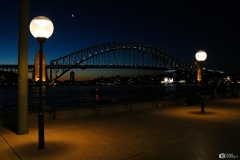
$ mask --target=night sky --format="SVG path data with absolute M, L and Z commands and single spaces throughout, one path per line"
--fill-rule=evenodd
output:
M 177 57 L 187 63 L 195 61 L 195 53 L 201 49 L 206 51 L 207 55 L 207 59 L 204 64 L 207 69 L 211 69 L 224 71 L 228 73 L 235 73 L 240 72 L 240 47 L 239 43 L 240 33 L 240 0 L 234 0 L 140 0 L 50 0 L 30 0 L 29 24 L 34 17 L 41 15 L 45 16 L 51 19 L 54 25 L 54 30 L 53 34 L 44 45 L 44 51 L 48 65 L 50 60 L 58 58 L 72 53 L 82 49 L 100 44 L 115 42 L 129 42 L 131 41 L 157 47 Z M 0 64 L 18 64 L 18 59 L 19 1 L 13 0 L 0 0 Z M 96 78 L 109 72 L 113 76 L 119 74 L 131 75 L 134 73 L 129 70 L 121 71 L 123 70 L 100 70 L 88 69 L 80 72 L 76 75 L 80 81 L 90 75 Z M 39 49 L 39 45 L 29 31 L 29 64 L 33 64 L 36 51 Z M 141 71 L 133 71 L 137 74 L 146 74 Z M 66 74 L 67 78 L 69 78 L 69 73 Z

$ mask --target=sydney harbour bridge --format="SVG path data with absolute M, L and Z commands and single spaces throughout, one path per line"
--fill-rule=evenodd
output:
M 174 56 L 161 49 L 147 45 L 138 43 L 130 42 L 114 42 L 116 43 L 99 44 L 95 46 L 89 47 L 56 59 L 50 61 L 50 64 L 45 66 L 50 70 L 50 80 L 56 80 L 70 70 L 76 68 L 84 69 L 89 68 L 101 68 L 138 69 L 161 70 L 171 70 L 169 69 L 178 70 L 192 70 L 194 66 L 190 66 Z M 0 71 L 8 71 L 17 72 L 18 69 L 18 65 L 0 65 Z M 31 72 L 33 71 L 34 65 L 28 65 L 28 71 Z

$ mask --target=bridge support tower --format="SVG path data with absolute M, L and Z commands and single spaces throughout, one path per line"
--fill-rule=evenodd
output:
M 34 81 L 39 81 L 40 75 L 39 67 L 40 65 L 40 52 L 38 51 L 35 56 L 34 63 L 33 73 L 33 77 L 32 77 Z M 46 65 L 46 61 L 45 56 L 43 51 L 42 56 L 42 80 L 43 82 L 48 80 L 47 70 Z

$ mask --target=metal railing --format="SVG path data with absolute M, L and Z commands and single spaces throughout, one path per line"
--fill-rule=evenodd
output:
M 43 111 L 46 112 L 53 113 L 57 111 L 64 110 L 71 110 L 84 108 L 88 108 L 93 110 L 96 114 L 100 114 L 100 107 L 105 106 L 109 106 L 114 113 L 113 107 L 117 105 L 121 105 L 122 106 L 127 110 L 132 110 L 132 106 L 135 104 L 139 105 L 142 109 L 142 103 L 146 102 L 151 103 L 153 107 L 158 107 L 163 104 L 167 102 L 165 101 L 169 101 L 174 105 L 183 105 L 189 97 L 193 96 L 193 94 L 191 93 L 176 93 L 172 92 L 174 93 L 168 93 L 167 95 L 159 94 L 158 94 L 154 96 L 145 95 L 139 96 L 128 96 L 128 98 L 116 99 L 107 98 L 103 99 L 91 99 L 93 100 L 85 99 L 73 101 L 55 102 L 43 102 Z M 17 104 L 10 104 L 8 105 L 0 105 L 0 115 L 2 114 L 15 113 L 17 112 Z M 28 106 L 28 112 L 31 113 L 35 113 L 39 111 L 39 104 L 37 103 L 29 103 Z M 212 95 L 212 92 L 204 92 L 204 95 Z

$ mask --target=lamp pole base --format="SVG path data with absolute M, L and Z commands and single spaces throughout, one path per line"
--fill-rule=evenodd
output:
M 38 115 L 38 125 L 39 139 L 39 145 L 38 149 L 45 149 L 44 136 L 44 114 L 40 112 Z
M 201 113 L 204 113 L 204 96 L 202 94 L 201 99 Z

